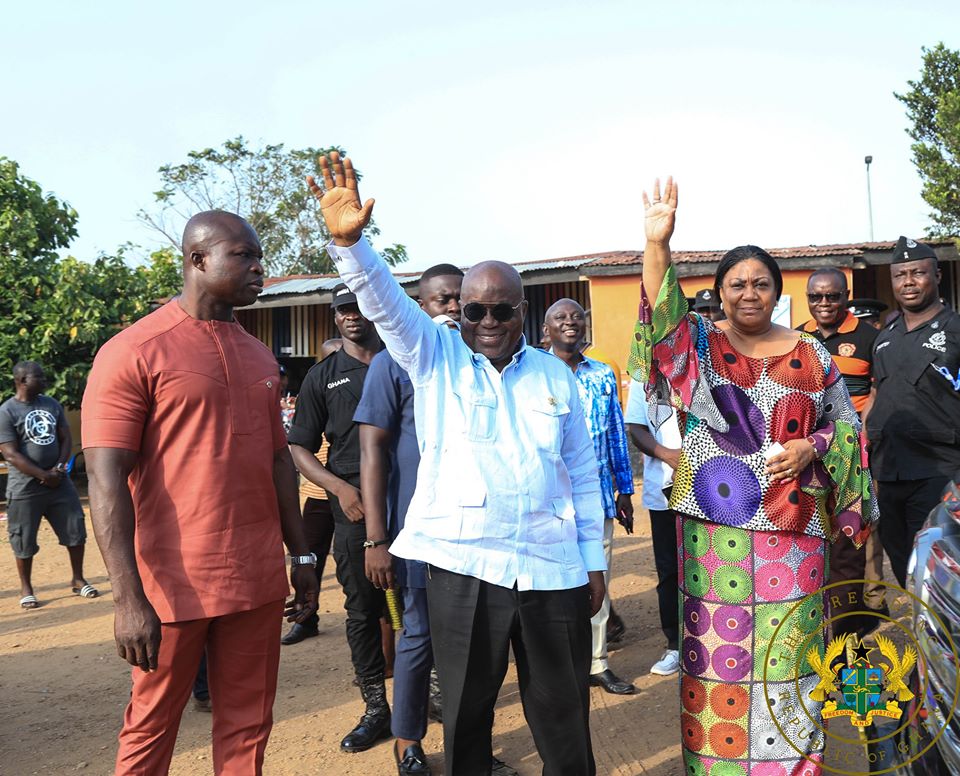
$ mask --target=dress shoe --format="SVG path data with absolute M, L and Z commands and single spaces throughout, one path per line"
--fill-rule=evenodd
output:
M 491 772 L 492 776 L 519 776 L 517 771 L 506 763 L 493 756 L 492 761 Z
M 288 645 L 296 644 L 308 638 L 319 636 L 319 629 L 315 626 L 311 627 L 300 623 L 294 623 L 286 635 L 281 638 L 281 645 Z
M 359 752 L 366 751 L 379 741 L 391 737 L 391 712 L 387 702 L 383 673 L 370 677 L 358 677 L 358 682 L 362 696 L 366 704 L 365 712 L 354 729 L 343 738 L 340 745 L 341 750 L 345 752 Z
M 209 697 L 205 698 L 194 698 L 193 702 L 194 710 L 202 712 L 212 712 L 212 703 Z
M 415 743 L 405 749 L 401 758 L 397 750 L 397 746 L 394 744 L 394 754 L 397 764 L 398 776 L 430 776 L 431 772 L 421 745 L 419 743 Z
M 590 685 L 602 687 L 605 691 L 612 694 L 621 695 L 633 694 L 637 691 L 633 684 L 624 681 L 617 677 L 609 668 L 600 673 L 590 675 Z

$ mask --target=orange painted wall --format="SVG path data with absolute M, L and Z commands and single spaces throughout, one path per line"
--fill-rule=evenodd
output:
M 592 340 L 595 346 L 606 353 L 626 370 L 627 357 L 631 346 L 638 308 L 641 276 L 637 274 L 605 277 L 601 276 L 589 277 L 592 327 Z M 784 272 L 784 293 L 791 296 L 791 317 L 793 327 L 799 326 L 810 318 L 806 300 L 806 284 L 811 270 L 789 270 Z M 713 287 L 714 276 L 682 277 L 680 283 L 685 295 L 692 298 L 698 290 Z M 844 270 L 848 278 L 848 283 L 852 285 L 851 270 Z M 627 377 L 625 371 L 621 376 L 622 382 L 626 383 Z

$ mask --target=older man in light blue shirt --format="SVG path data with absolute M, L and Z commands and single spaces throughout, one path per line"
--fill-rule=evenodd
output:
M 493 707 L 507 667 L 509 647 L 513 647 L 525 712 L 544 764 L 544 774 L 595 774 L 589 731 L 590 616 L 601 606 L 604 590 L 603 514 L 596 459 L 572 372 L 559 360 L 527 346 L 521 334 L 526 305 L 518 273 L 508 265 L 487 261 L 468 272 L 462 285 L 462 333 L 436 326 L 396 282 L 385 263 L 361 237 L 374 201 L 361 205 L 351 164 L 334 154 L 322 161 L 324 189 L 309 179 L 335 243 L 328 249 L 345 283 L 356 293 L 362 313 L 375 323 L 389 351 L 409 375 L 415 389 L 415 418 L 422 455 L 416 487 L 404 528 L 390 549 L 396 555 L 429 563 L 428 595 L 433 642 L 444 701 L 445 772 L 454 776 L 485 776 L 490 773 Z

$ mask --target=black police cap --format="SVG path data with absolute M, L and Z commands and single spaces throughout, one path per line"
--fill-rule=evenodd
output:
M 888 305 L 880 300 L 868 298 L 858 298 L 848 301 L 847 306 L 856 318 L 862 318 L 876 316 L 888 309 Z
M 936 255 L 932 248 L 924 243 L 913 240 L 904 236 L 900 236 L 894 249 L 892 260 L 893 264 L 910 262 L 930 258 L 937 259 Z
M 696 311 L 720 307 L 720 300 L 712 289 L 703 289 L 696 292 L 692 309 Z

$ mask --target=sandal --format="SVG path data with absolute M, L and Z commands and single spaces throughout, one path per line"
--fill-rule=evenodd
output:
M 35 595 L 28 595 L 20 598 L 20 607 L 27 610 L 39 608 L 39 602 Z
M 99 591 L 90 584 L 86 584 L 81 588 L 73 587 L 71 592 L 83 598 L 93 599 L 99 596 Z

